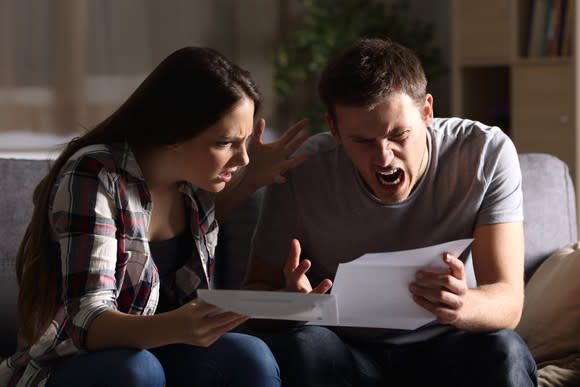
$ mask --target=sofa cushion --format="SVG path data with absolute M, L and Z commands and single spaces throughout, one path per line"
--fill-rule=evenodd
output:
M 563 359 L 580 350 L 580 283 L 578 279 L 580 272 L 580 243 L 576 242 L 565 247 L 552 255 L 541 265 L 528 282 L 525 289 L 525 300 L 522 318 L 516 330 L 526 342 L 537 363 L 549 364 Z

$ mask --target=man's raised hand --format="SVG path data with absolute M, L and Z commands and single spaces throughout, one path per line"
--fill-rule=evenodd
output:
M 297 239 L 293 239 L 291 242 L 290 252 L 283 270 L 285 279 L 285 291 L 289 291 L 307 293 L 318 293 L 322 294 L 327 292 L 332 286 L 332 281 L 329 279 L 324 279 L 313 289 L 305 273 L 311 268 L 311 261 L 307 259 L 300 261 L 301 246 Z

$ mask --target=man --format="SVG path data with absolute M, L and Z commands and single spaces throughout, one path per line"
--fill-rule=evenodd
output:
M 441 258 L 449 268 L 447 273 L 419 270 L 409 290 L 415 303 L 433 313 L 436 322 L 412 331 L 296 326 L 290 330 L 264 335 L 280 365 L 284 384 L 305 386 L 338 385 L 370 386 L 374 385 L 517 386 L 536 385 L 535 364 L 525 344 L 513 330 L 520 318 L 523 305 L 523 268 L 524 250 L 521 178 L 517 154 L 512 142 L 500 129 L 469 120 L 433 118 L 433 97 L 426 92 L 425 74 L 418 59 L 410 50 L 393 42 L 371 39 L 359 41 L 327 65 L 319 84 L 319 93 L 327 109 L 326 119 L 331 132 L 313 136 L 300 150 L 311 155 L 308 160 L 287 174 L 285 184 L 270 187 L 265 197 L 254 241 L 251 263 L 246 282 L 248 288 L 324 293 L 330 289 L 338 264 L 352 260 L 366 253 L 412 249 L 464 238 L 475 238 L 470 248 L 477 287 L 468 288 L 465 258 L 446 254 Z M 373 294 L 368 297 L 388 297 L 388 294 Z

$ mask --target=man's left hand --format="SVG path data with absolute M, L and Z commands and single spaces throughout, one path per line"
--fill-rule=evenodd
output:
M 455 324 L 461 319 L 461 312 L 464 305 L 468 289 L 463 262 L 453 255 L 445 253 L 442 259 L 448 267 L 448 271 L 432 271 L 425 269 L 417 271 L 414 282 L 410 284 L 410 290 L 416 303 L 434 314 L 438 322 L 445 324 Z

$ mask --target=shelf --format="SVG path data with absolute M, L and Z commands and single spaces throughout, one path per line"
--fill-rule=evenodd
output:
M 544 65 L 548 66 L 553 65 L 573 65 L 573 57 L 520 57 L 513 63 L 516 65 Z
M 568 166 L 573 180 L 577 187 L 580 183 L 580 118 L 578 114 L 580 102 L 580 82 L 578 58 L 575 54 L 580 48 L 579 35 L 577 23 L 580 18 L 580 9 L 575 0 L 568 0 L 565 4 L 577 4 L 565 11 L 567 30 L 561 28 L 560 33 L 567 31 L 567 38 L 556 42 L 556 46 L 565 47 L 566 56 L 545 56 L 547 46 L 538 51 L 537 40 L 531 41 L 531 23 L 532 9 L 540 0 L 454 0 L 452 21 L 453 51 L 452 63 L 453 115 L 478 120 L 486 124 L 499 126 L 511 137 L 518 151 L 523 153 L 530 152 L 548 153 L 564 161 Z M 537 56 L 526 56 L 532 47 Z M 558 47 L 554 50 L 554 40 L 552 40 L 552 52 L 561 52 Z M 575 207 L 580 211 L 580 194 Z M 480 51 L 478 44 L 484 45 Z

